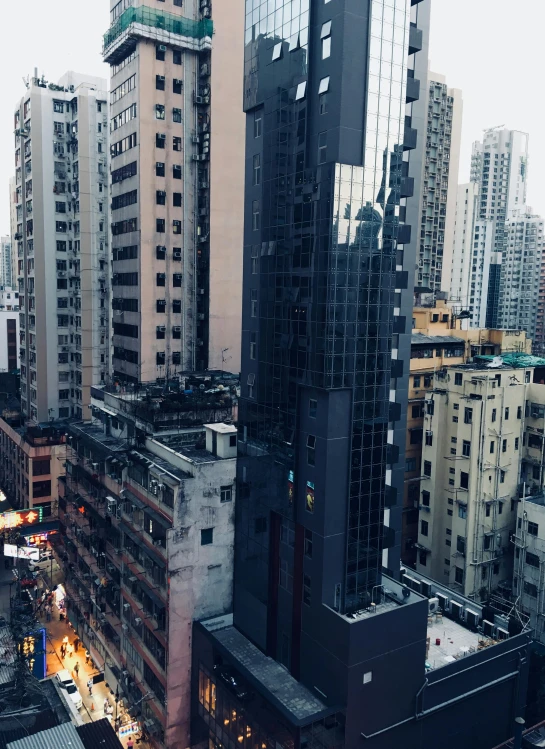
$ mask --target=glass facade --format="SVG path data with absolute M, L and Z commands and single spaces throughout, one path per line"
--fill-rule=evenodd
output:
M 239 601 L 253 599 L 266 607 L 267 636 L 255 627 L 251 637 L 293 669 L 293 636 L 286 619 L 296 616 L 304 580 L 297 557 L 302 554 L 297 527 L 326 535 L 315 523 L 331 509 L 342 506 L 344 529 L 342 572 L 321 599 L 336 609 L 349 613 L 368 605 L 381 581 L 382 551 L 389 543 L 384 521 L 386 471 L 394 456 L 388 442 L 391 381 L 391 353 L 396 302 L 396 274 L 404 260 L 399 236 L 401 180 L 407 173 L 404 152 L 406 83 L 411 0 L 373 0 L 354 22 L 364 33 L 351 63 L 363 73 L 352 98 L 343 100 L 341 87 L 346 85 L 349 38 L 322 0 L 246 0 L 244 104 L 248 117 L 242 381 L 236 585 Z M 347 448 L 344 485 L 337 496 L 330 491 L 331 476 L 321 474 L 331 424 L 319 406 L 309 427 L 302 428 L 304 401 L 315 388 L 327 395 L 336 391 L 348 394 Z M 311 600 L 310 570 L 305 569 L 305 599 Z M 293 530 L 294 545 L 284 542 L 286 528 Z M 285 605 L 283 589 L 294 594 Z M 271 519 L 266 533 L 261 518 Z M 255 179 L 255 162 L 260 163 L 259 178 Z

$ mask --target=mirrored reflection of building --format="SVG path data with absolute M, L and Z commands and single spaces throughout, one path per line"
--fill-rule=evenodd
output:
M 324 0 L 246 0 L 244 107 L 247 114 L 242 356 L 233 615 L 193 625 L 193 743 L 208 742 L 210 747 L 360 747 L 427 747 L 441 730 L 441 747 L 453 747 L 485 729 L 477 724 L 490 694 L 476 698 L 470 721 L 457 720 L 468 707 L 461 695 L 477 684 L 491 682 L 493 668 L 458 678 L 459 663 L 437 657 L 427 664 L 429 588 L 401 585 L 399 552 L 412 299 L 415 251 L 410 250 L 409 212 L 419 221 L 418 207 L 410 207 L 411 156 L 420 139 L 411 104 L 419 97 L 418 60 L 429 26 L 429 0 Z M 516 690 L 509 687 L 497 697 L 507 717 L 492 728 L 491 746 L 510 733 L 510 702 Z M 451 667 L 453 680 L 447 697 L 441 686 Z M 516 646 L 524 650 L 529 636 L 520 633 Z M 460 624 L 454 640 L 460 642 L 466 630 Z M 447 698 L 454 707 L 441 711 Z

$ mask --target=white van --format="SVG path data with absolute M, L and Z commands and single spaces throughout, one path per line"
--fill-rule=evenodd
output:
M 69 671 L 65 669 L 63 669 L 56 674 L 56 678 L 60 684 L 61 687 L 67 691 L 70 699 L 77 709 L 80 709 L 83 705 L 81 696 L 77 687 Z

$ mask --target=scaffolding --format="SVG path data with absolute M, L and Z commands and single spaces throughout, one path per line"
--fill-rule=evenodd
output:
M 103 52 L 132 24 L 140 24 L 182 36 L 197 39 L 201 39 L 207 36 L 211 37 L 213 33 L 213 23 L 211 19 L 203 19 L 199 21 L 180 17 L 170 13 L 142 6 L 137 8 L 133 7 L 127 8 L 104 35 L 103 40 Z

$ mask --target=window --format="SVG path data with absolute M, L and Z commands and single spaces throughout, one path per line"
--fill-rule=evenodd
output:
M 468 424 L 472 424 L 473 410 L 472 408 L 467 408 L 467 406 L 464 410 L 464 423 Z
M 540 561 L 539 556 L 529 552 L 526 552 L 525 560 L 526 564 L 527 564 L 538 569 L 540 565 Z
M 518 451 L 519 447 L 519 439 L 517 436 L 514 441 L 514 447 L 515 451 Z
M 460 386 L 463 384 L 463 377 L 462 373 L 455 373 L 455 385 Z
M 272 53 L 272 61 L 275 61 L 281 59 L 282 55 L 282 44 L 281 42 L 274 45 Z
M 112 211 L 120 209 L 137 203 L 137 190 L 132 190 L 132 191 L 122 194 L 113 198 L 111 205 Z
M 421 520 L 420 529 L 421 535 L 426 537 L 428 536 L 429 526 L 428 522 L 424 520 Z
M 410 430 L 410 444 L 416 444 L 420 445 L 422 443 L 423 429 L 421 428 L 414 428 Z
M 63 102 L 54 100 L 53 103 L 53 108 L 54 112 L 59 113 L 64 113 L 64 104 Z
M 430 506 L 430 496 L 431 496 L 429 491 L 422 491 L 422 504 L 425 508 Z
M 156 89 L 164 91 L 165 89 L 165 76 L 161 75 L 156 75 Z
M 295 97 L 295 101 L 299 101 L 305 98 L 307 82 L 303 81 L 297 85 L 296 93 Z
M 538 524 L 533 522 L 528 522 L 528 524 L 527 531 L 529 535 L 536 536 L 537 538 L 539 528 Z
M 460 487 L 464 489 L 468 489 L 469 487 L 469 474 L 465 472 L 461 472 L 460 475 Z
M 322 95 L 328 92 L 329 90 L 330 78 L 331 77 L 327 76 L 320 80 L 318 94 Z
M 406 472 L 413 472 L 417 470 L 416 458 L 410 458 L 406 459 L 406 464 L 405 468 Z
M 311 466 L 315 466 L 315 459 L 316 437 L 313 435 L 307 435 L 307 463 Z
M 279 565 L 279 586 L 289 592 L 293 592 L 293 574 L 287 561 L 282 559 L 281 558 Z
M 201 532 L 201 545 L 209 545 L 213 543 L 213 528 L 209 528 L 207 529 L 202 529 Z
M 414 376 L 413 380 L 413 384 L 414 388 L 420 388 L 421 381 L 421 377 L 419 376 Z
M 155 107 L 155 118 L 158 120 L 165 120 L 165 106 L 160 104 L 156 104 Z
M 252 227 L 254 231 L 259 230 L 260 228 L 260 205 L 258 200 L 254 200 L 252 203 Z
M 508 420 L 509 418 L 509 407 L 505 408 L 505 414 L 504 416 L 505 420 Z
M 159 233 L 164 233 L 165 231 L 165 219 L 157 218 L 156 221 L 156 231 Z
M 455 579 L 456 583 L 463 584 L 464 578 L 464 572 L 462 568 L 456 567 L 455 570 Z
M 165 326 L 157 326 L 156 329 L 156 339 L 159 340 L 165 339 L 166 335 L 166 330 Z
M 182 138 L 174 135 L 173 140 L 173 150 L 178 152 L 182 151 Z
M 254 111 L 254 138 L 261 137 L 262 133 L 262 110 Z
M 173 287 L 178 288 L 182 287 L 182 274 L 178 273 L 174 273 L 173 276 Z
M 320 115 L 326 114 L 328 111 L 328 97 L 327 93 L 325 93 L 319 96 L 319 111 Z
M 433 434 L 429 429 L 426 433 L 425 438 L 425 442 L 426 446 L 432 446 L 433 442 Z
M 165 175 L 165 164 L 162 162 L 156 162 L 156 166 L 155 170 L 156 176 L 159 176 L 164 177 Z
M 254 186 L 260 185 L 261 181 L 261 155 L 256 153 L 253 157 L 253 182 Z
M 495 442 L 491 440 L 490 445 L 489 451 L 492 455 L 494 453 L 495 447 Z
M 182 54 L 181 50 L 174 50 L 173 53 L 173 63 L 177 65 L 181 65 L 182 63 Z M 181 7 L 181 3 L 180 1 L 180 5 Z M 177 4 L 176 1 L 175 4 Z
M 423 475 L 427 476 L 431 476 L 432 472 L 432 465 L 431 461 L 424 461 Z
M 173 93 L 176 94 L 182 94 L 182 80 L 180 79 L 173 79 Z M 181 110 L 177 110 L 180 112 L 180 118 L 179 122 L 181 122 Z
M 231 485 L 227 486 L 220 486 L 220 499 L 221 503 L 230 502 L 232 501 L 232 486 Z
M 156 45 L 156 60 L 164 61 L 165 59 L 166 47 L 165 45 Z
M 312 418 L 316 418 L 317 414 L 317 407 L 318 405 L 317 400 L 313 399 L 309 399 L 309 417 Z
M 157 299 L 156 302 L 156 312 L 159 313 L 165 313 L 166 311 L 166 300 L 162 299 Z
M 519 406 L 517 408 L 517 419 L 521 419 L 522 415 L 522 408 L 523 407 Z
M 256 359 L 257 351 L 257 333 L 255 332 L 251 332 L 250 335 L 250 359 L 254 360 Z
M 257 316 L 258 294 L 257 290 L 252 288 L 251 293 L 251 317 L 255 318 Z
M 56 224 L 56 232 L 62 233 L 66 233 L 67 231 L 67 222 L 57 221 Z
M 324 164 L 327 160 L 327 132 L 324 131 L 318 134 L 318 164 Z
M 311 602 L 311 580 L 310 575 L 304 574 L 303 579 L 303 604 L 310 606 Z
M 492 409 L 492 414 L 491 421 L 494 422 L 496 421 L 497 413 L 497 409 L 493 408 L 495 409 Z
M 537 598 L 538 591 L 537 590 L 537 586 L 534 584 L 527 582 L 529 581 L 524 581 L 523 587 L 524 593 L 532 597 Z
M 507 450 L 507 439 L 503 439 L 502 444 L 502 453 L 505 453 Z
M 182 205 L 182 195 L 183 194 L 177 192 L 173 193 L 173 206 L 176 207 L 181 207 Z
M 179 220 L 173 220 L 173 233 L 177 235 L 181 235 L 182 222 Z
M 164 273 L 157 273 L 156 276 L 156 285 L 159 286 L 165 286 L 166 280 L 166 274 Z
M 182 121 L 182 110 L 179 108 L 173 108 L 173 122 L 176 123 L 181 123 Z
M 471 442 L 466 440 L 463 440 L 462 447 L 462 455 L 465 457 L 470 457 L 471 451 Z
M 422 406 L 420 405 L 415 405 L 417 406 L 412 406 L 411 414 L 412 418 L 421 418 L 423 415 L 422 410 Z
M 500 483 L 504 483 L 505 479 L 505 471 L 501 470 L 500 473 Z
M 267 518 L 263 516 L 254 519 L 254 533 L 256 534 L 265 533 L 267 530 Z
M 460 503 L 458 507 L 458 517 L 462 519 L 466 519 L 467 517 L 467 505 L 463 504 Z
M 304 533 L 304 553 L 307 558 L 312 558 L 313 546 L 313 535 L 311 530 L 305 528 Z
M 322 59 L 326 59 L 330 57 L 331 53 L 331 37 L 326 37 L 328 38 L 322 39 Z
M 173 178 L 175 179 L 179 179 L 181 180 L 182 175 L 181 166 L 179 165 L 173 165 L 172 170 L 173 168 Z
M 156 147 L 161 149 L 165 149 L 165 142 L 166 138 L 164 134 L 160 133 L 156 133 Z

